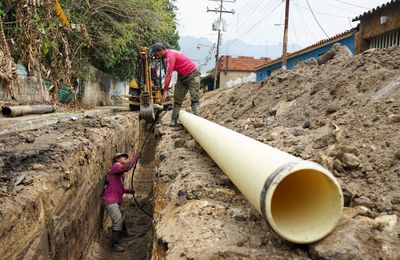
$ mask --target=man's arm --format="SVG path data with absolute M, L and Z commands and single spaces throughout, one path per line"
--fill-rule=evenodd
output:
M 175 53 L 172 53 L 171 57 L 167 57 L 167 72 L 164 85 L 163 91 L 164 94 L 168 91 L 174 69 L 176 61 L 176 57 Z
M 123 168 L 124 172 L 128 171 L 134 167 L 137 162 L 139 158 L 139 157 L 140 156 L 137 155 L 133 156 L 131 160 L 130 160 L 126 163 L 123 165 Z
M 109 173 L 112 174 L 122 174 L 130 170 L 137 162 L 140 156 L 136 155 L 132 157 L 132 159 L 128 161 L 125 165 L 123 165 L 119 163 L 114 163 L 110 169 L 109 168 Z

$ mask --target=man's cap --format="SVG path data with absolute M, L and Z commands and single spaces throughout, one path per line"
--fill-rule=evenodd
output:
M 113 161 L 115 161 L 120 157 L 124 157 L 129 158 L 129 155 L 125 153 L 115 153 L 113 157 Z
M 162 49 L 166 49 L 165 45 L 161 43 L 155 43 L 150 49 L 150 57 L 153 57 L 158 50 Z

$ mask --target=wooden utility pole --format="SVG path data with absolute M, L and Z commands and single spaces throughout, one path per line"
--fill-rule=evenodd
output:
M 207 8 L 207 12 L 212 12 L 219 13 L 219 18 L 217 22 L 218 23 L 219 23 L 218 29 L 218 33 L 217 44 L 215 68 L 214 79 L 214 84 L 213 89 L 217 88 L 218 68 L 219 50 L 221 43 L 221 32 L 223 28 L 222 13 L 229 13 L 234 14 L 235 12 L 234 10 L 228 11 L 223 8 L 223 4 L 226 3 L 234 3 L 237 1 L 235 0 L 231 1 L 223 0 L 210 0 L 208 1 L 220 2 L 220 4 L 219 8 L 211 9 Z
M 283 43 L 282 62 L 282 69 L 286 70 L 287 60 L 287 54 L 288 36 L 288 32 L 289 16 L 289 12 L 290 0 L 286 0 L 285 15 L 284 34 L 283 39 Z

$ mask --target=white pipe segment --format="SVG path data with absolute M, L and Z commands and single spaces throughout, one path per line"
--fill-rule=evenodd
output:
M 288 241 L 301 244 L 311 243 L 321 239 L 332 231 L 340 219 L 343 208 L 343 195 L 339 184 L 335 178 L 329 171 L 318 164 L 298 158 L 214 123 L 181 110 L 178 118 L 187 130 L 257 210 L 263 215 L 267 222 L 276 233 Z

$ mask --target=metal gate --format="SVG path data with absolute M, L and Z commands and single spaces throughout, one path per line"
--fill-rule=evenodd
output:
M 387 48 L 397 45 L 400 45 L 400 31 L 395 31 L 393 32 L 387 33 L 383 35 L 376 37 L 372 38 L 370 41 L 369 48 L 376 48 L 380 49 Z

